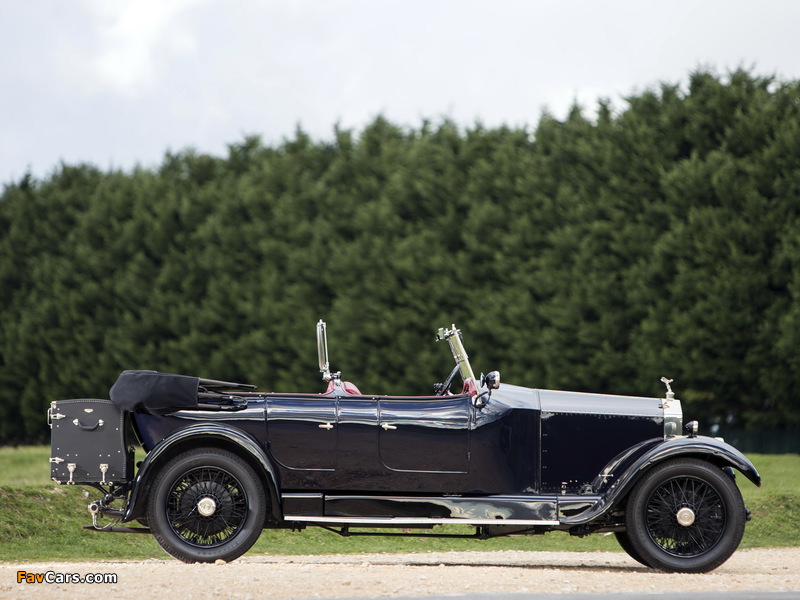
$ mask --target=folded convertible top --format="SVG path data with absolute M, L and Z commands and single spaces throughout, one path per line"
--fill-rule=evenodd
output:
M 162 373 L 154 371 L 126 370 L 120 374 L 116 382 L 110 389 L 110 397 L 120 410 L 130 412 L 141 411 L 153 414 L 166 414 L 180 410 L 197 408 L 200 378 L 190 376 Z
M 237 396 L 235 391 L 229 392 L 222 390 L 255 390 L 257 386 L 147 370 L 126 370 L 120 374 L 116 382 L 110 389 L 110 398 L 121 411 L 166 414 L 181 410 L 198 409 L 225 410 L 239 410 L 247 406 L 247 400 Z

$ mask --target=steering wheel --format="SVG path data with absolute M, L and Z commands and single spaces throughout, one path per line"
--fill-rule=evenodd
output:
M 456 375 L 460 370 L 460 365 L 457 364 L 451 372 L 443 383 L 434 385 L 435 391 L 435 396 L 442 396 L 449 392 L 450 385 L 451 385 Z

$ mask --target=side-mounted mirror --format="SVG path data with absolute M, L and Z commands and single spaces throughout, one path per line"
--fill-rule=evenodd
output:
M 481 372 L 480 379 L 481 388 L 485 388 L 483 392 L 482 390 L 475 398 L 473 402 L 474 405 L 480 408 L 484 406 L 491 397 L 492 390 L 500 388 L 500 375 L 499 371 L 493 371 L 485 375 Z
M 495 370 L 485 375 L 481 375 L 481 385 L 485 387 L 490 390 L 497 389 L 500 387 L 500 372 Z
M 331 381 L 330 367 L 328 357 L 326 327 L 326 323 L 321 320 L 317 324 L 317 342 L 319 366 L 323 381 Z

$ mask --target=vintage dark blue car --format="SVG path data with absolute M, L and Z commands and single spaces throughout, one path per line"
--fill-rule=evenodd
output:
M 540 534 L 559 529 L 578 536 L 612 531 L 624 550 L 639 563 L 663 571 L 706 572 L 725 562 L 739 545 L 749 513 L 735 482 L 734 468 L 757 486 L 761 475 L 744 455 L 718 438 L 698 436 L 696 421 L 683 426 L 682 409 L 667 380 L 665 398 L 628 397 L 535 389 L 502 384 L 496 371 L 476 378 L 456 326 L 439 330 L 438 340 L 448 341 L 456 366 L 430 396 L 367 395 L 329 369 L 325 322 L 319 321 L 317 333 L 321 372 L 328 386 L 324 393 L 261 393 L 248 385 L 149 371 L 124 371 L 110 391 L 111 400 L 85 399 L 53 402 L 47 414 L 52 428 L 51 478 L 60 483 L 90 485 L 103 495 L 88 505 L 96 531 L 151 532 L 166 552 L 185 562 L 231 561 L 247 552 L 265 528 L 322 527 L 343 535 L 375 534 L 380 529 L 387 535 L 434 535 L 438 524 L 472 525 L 475 538 Z M 131 428 L 146 454 L 134 469 L 134 451 L 127 433 Z M 450 386 L 460 376 L 460 389 L 453 393 Z M 134 520 L 144 527 L 121 526 Z M 114 519 L 104 526 L 99 518 Z

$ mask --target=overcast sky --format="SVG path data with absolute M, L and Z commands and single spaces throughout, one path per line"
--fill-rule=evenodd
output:
M 418 128 L 422 121 L 449 118 L 467 128 L 477 123 L 534 128 L 544 109 L 560 119 L 574 100 L 593 112 L 598 98 L 608 98 L 616 108 L 624 108 L 624 97 L 664 82 L 685 84 L 690 71 L 709 66 L 722 75 L 741 66 L 786 80 L 800 79 L 800 1 L 790 0 L 549 0 L 160 0 L 0 0 L 0 184 L 19 180 L 29 170 L 37 179 L 51 175 L 60 164 L 90 163 L 104 170 L 157 167 L 167 151 L 190 149 L 225 157 L 228 145 L 256 133 L 270 146 L 292 137 L 298 125 L 315 139 L 330 139 L 335 125 L 358 130 L 381 114 L 399 125 Z

